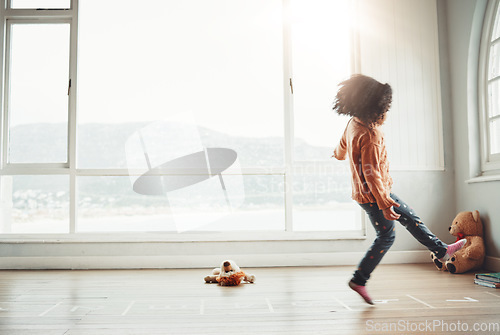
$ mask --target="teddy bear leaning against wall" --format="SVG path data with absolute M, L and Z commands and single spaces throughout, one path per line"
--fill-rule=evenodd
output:
M 466 238 L 467 242 L 463 248 L 455 253 L 449 260 L 443 263 L 436 257 L 434 253 L 431 253 L 431 257 L 438 270 L 448 271 L 451 273 L 463 273 L 472 270 L 481 268 L 483 264 L 485 256 L 485 249 L 483 237 L 483 227 L 479 212 L 477 211 L 466 211 L 458 213 L 449 229 L 450 234 L 457 237 L 457 240 L 464 238 Z

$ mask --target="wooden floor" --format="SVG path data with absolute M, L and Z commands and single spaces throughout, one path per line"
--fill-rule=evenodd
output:
M 221 287 L 214 284 L 205 284 L 203 279 L 210 271 L 206 269 L 178 270 L 16 271 L 0 271 L 0 334 L 41 334 L 45 335 L 108 334 L 313 334 L 435 334 L 443 333 L 464 334 L 500 334 L 500 290 L 477 286 L 473 282 L 473 273 L 454 275 L 437 271 L 432 264 L 384 265 L 378 267 L 367 288 L 377 302 L 374 306 L 366 305 L 346 284 L 354 267 L 280 268 L 254 268 L 245 270 L 256 275 L 256 284 L 243 284 L 237 287 Z

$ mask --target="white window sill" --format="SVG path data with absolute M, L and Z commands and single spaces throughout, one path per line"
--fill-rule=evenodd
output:
M 107 233 L 88 233 L 66 234 L 2 234 L 0 238 L 0 243 L 32 243 L 36 244 L 90 243 L 164 243 L 172 242 L 174 243 L 209 242 L 241 242 L 290 241 L 329 240 L 358 240 L 367 238 L 362 229 L 358 231 L 302 232 L 229 232 L 225 233 L 217 232 L 193 233 L 115 233 L 111 234 Z
M 495 174 L 497 175 L 487 175 L 474 177 L 470 179 L 465 181 L 468 184 L 476 183 L 489 182 L 496 181 L 500 181 L 500 174 Z

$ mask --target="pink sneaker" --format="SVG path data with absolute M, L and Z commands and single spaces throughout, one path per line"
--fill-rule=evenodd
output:
M 441 261 L 443 263 L 450 259 L 452 255 L 458 251 L 463 248 L 463 247 L 467 242 L 468 241 L 464 238 L 452 244 L 448 245 L 447 251 L 445 255 L 441 258 L 438 260 Z
M 369 296 L 365 286 L 358 285 L 351 281 L 348 284 L 350 288 L 356 292 L 364 299 L 366 303 L 373 305 L 375 305 L 374 304 L 370 296 Z

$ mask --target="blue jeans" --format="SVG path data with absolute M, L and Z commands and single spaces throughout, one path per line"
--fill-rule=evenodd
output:
M 352 281 L 359 285 L 365 285 L 371 274 L 395 241 L 395 223 L 386 219 L 376 203 L 359 204 L 367 214 L 372 224 L 376 231 L 377 236 L 372 245 L 361 261 L 357 269 L 354 273 Z M 396 213 L 401 215 L 398 220 L 419 242 L 425 246 L 439 258 L 445 255 L 448 245 L 444 243 L 429 230 L 415 213 L 408 205 L 395 195 L 391 193 L 391 198 L 401 206 L 393 208 Z

